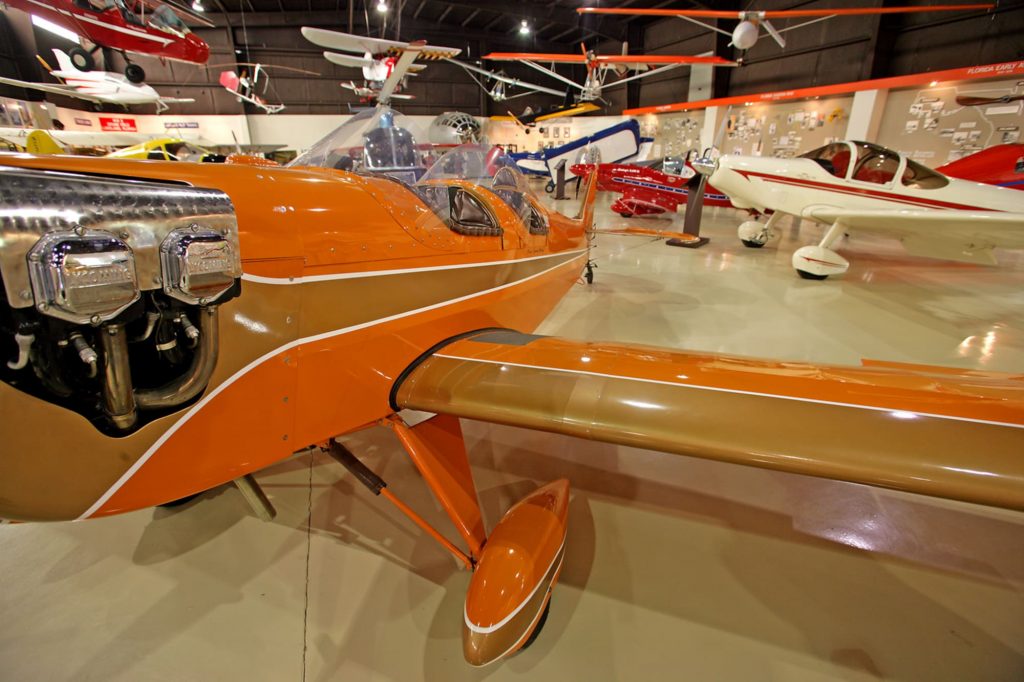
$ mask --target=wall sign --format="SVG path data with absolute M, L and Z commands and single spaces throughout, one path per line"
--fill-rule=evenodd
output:
M 101 129 L 105 131 L 124 132 L 137 132 L 137 126 L 134 118 L 129 118 L 99 117 Z

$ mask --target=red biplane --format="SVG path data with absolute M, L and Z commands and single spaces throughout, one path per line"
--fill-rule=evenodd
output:
M 606 163 L 597 165 L 598 190 L 617 192 L 623 194 L 611 204 L 611 210 L 625 217 L 655 215 L 667 212 L 674 213 L 679 205 L 686 203 L 690 190 L 690 181 L 697 173 L 688 163 L 679 157 L 667 157 L 656 161 L 626 164 L 622 163 Z M 723 193 L 710 186 L 705 190 L 704 203 L 711 206 L 730 207 L 731 203 Z M 592 165 L 578 164 L 570 169 L 576 176 L 586 176 L 590 171 Z
M 198 64 L 207 63 L 210 47 L 185 24 L 185 19 L 209 27 L 214 25 L 209 20 L 177 3 L 157 0 L 4 0 L 7 6 L 24 11 L 74 33 L 93 46 L 89 49 L 77 47 L 70 50 L 69 55 L 75 67 L 83 72 L 95 69 L 94 52 L 102 47 L 120 51 L 127 61 L 127 53 L 144 54 L 161 58 Z M 139 65 L 129 62 L 125 69 L 125 75 L 131 83 L 141 83 L 145 78 L 145 72 Z

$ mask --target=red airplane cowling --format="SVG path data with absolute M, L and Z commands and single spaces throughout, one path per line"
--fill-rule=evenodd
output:
M 951 177 L 1024 190 L 1024 144 L 1005 144 L 988 148 L 939 167 L 935 170 Z

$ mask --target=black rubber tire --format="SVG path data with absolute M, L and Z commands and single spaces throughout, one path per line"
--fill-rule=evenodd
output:
M 202 493 L 196 493 L 176 500 L 158 505 L 157 506 L 161 508 L 173 508 L 177 507 L 182 506 L 193 500 Z
M 75 47 L 68 50 L 69 57 L 74 67 L 81 71 L 92 71 L 95 67 L 95 61 L 92 54 L 80 47 Z
M 550 194 L 551 193 L 555 190 L 555 184 L 553 181 L 549 181 L 545 186 L 544 188 L 545 192 Z
M 545 624 L 549 614 L 551 602 L 550 596 L 539 621 L 527 640 L 520 648 L 519 651 L 525 650 L 532 645 L 539 635 Z
M 764 245 L 764 243 L 754 242 L 756 241 L 745 240 L 741 239 L 742 244 L 746 247 L 751 248 L 762 248 Z
M 619 214 L 619 215 L 624 218 L 630 218 L 634 215 L 632 213 L 624 212 L 622 213 Z
M 130 63 L 125 66 L 124 73 L 129 82 L 136 84 L 142 83 L 145 79 L 145 72 L 143 68 L 137 64 Z
M 828 275 L 820 275 L 797 269 L 796 271 L 802 279 L 810 280 L 814 280 L 818 281 L 827 279 Z

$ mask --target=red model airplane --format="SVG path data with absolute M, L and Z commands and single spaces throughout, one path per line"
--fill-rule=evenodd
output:
M 611 210 L 625 217 L 655 215 L 676 211 L 678 206 L 687 202 L 690 180 L 697 174 L 690 164 L 677 157 L 669 157 L 653 162 L 629 164 L 607 163 L 597 165 L 598 190 L 617 192 L 623 194 L 611 204 Z M 704 203 L 711 206 L 732 207 L 728 197 L 709 185 L 704 196 Z M 594 168 L 592 164 L 577 164 L 570 169 L 573 175 L 586 176 Z
M 83 71 L 95 70 L 94 52 L 101 47 L 119 51 L 127 58 L 126 53 L 144 54 L 161 58 L 198 64 L 206 63 L 209 56 L 209 45 L 190 31 L 183 18 L 212 28 L 213 22 L 178 4 L 153 0 L 7 0 L 5 4 L 46 20 L 60 27 L 73 32 L 94 45 L 89 51 L 79 46 L 70 50 L 69 55 L 75 67 Z M 145 78 L 145 72 L 139 65 L 129 62 L 125 69 L 125 75 L 132 83 L 141 83 Z
M 1024 144 L 1003 144 L 986 149 L 939 167 L 936 170 L 946 175 L 962 179 L 1024 190 Z

